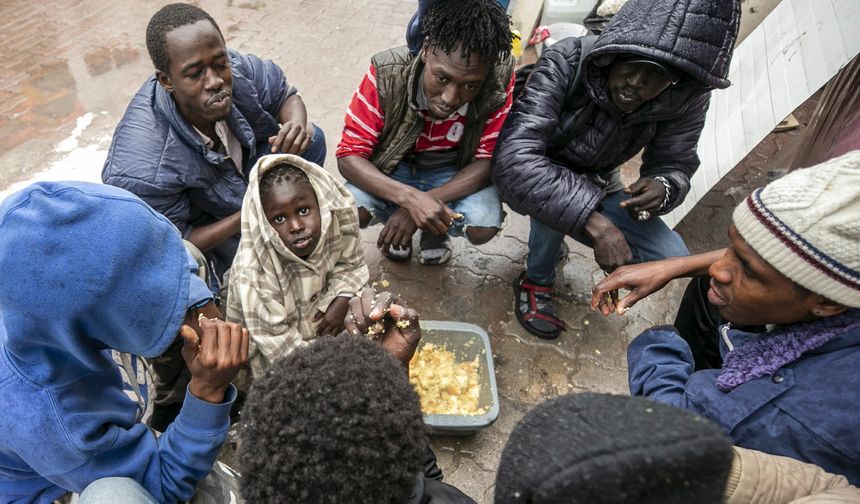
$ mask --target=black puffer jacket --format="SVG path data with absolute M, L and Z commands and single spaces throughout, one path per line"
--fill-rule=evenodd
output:
M 711 89 L 728 87 L 727 73 L 740 17 L 738 0 L 629 0 L 597 39 L 583 61 L 582 85 L 573 87 L 581 51 L 579 38 L 564 39 L 543 52 L 522 94 L 514 105 L 500 134 L 493 158 L 492 178 L 502 198 L 515 211 L 529 215 L 547 225 L 572 236 L 580 236 L 586 221 L 605 196 L 598 181 L 645 147 L 641 172 L 644 176 L 664 176 L 673 184 L 672 198 L 665 213 L 681 203 L 689 190 L 690 178 L 699 165 L 696 149 L 709 103 Z M 612 103 L 607 86 L 609 65 L 619 53 L 638 54 L 662 61 L 683 72 L 682 81 L 625 116 Z M 588 114 L 583 127 L 568 141 L 563 131 L 575 123 L 581 114 Z

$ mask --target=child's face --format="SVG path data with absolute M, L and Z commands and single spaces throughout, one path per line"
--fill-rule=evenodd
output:
M 319 206 L 316 196 L 313 190 L 305 184 L 281 184 L 274 185 L 261 202 L 267 220 L 276 231 L 283 242 L 289 250 L 299 257 L 305 258 L 313 252 L 320 238 L 321 222 Z

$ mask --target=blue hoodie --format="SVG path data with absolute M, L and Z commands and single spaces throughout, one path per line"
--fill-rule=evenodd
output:
M 167 220 L 127 191 L 106 185 L 49 182 L 35 184 L 9 197 L 0 208 L 0 431 L 0 503 L 48 503 L 69 491 L 79 492 L 96 479 L 109 476 L 127 476 L 139 481 L 160 503 L 190 499 L 197 481 L 209 473 L 229 428 L 229 410 L 236 393 L 232 386 L 224 403 L 215 405 L 201 401 L 188 394 L 178 419 L 157 439 L 138 419 L 138 404 L 124 392 L 120 371 L 109 350 L 147 357 L 161 355 L 176 338 L 188 307 L 191 273 L 179 231 Z

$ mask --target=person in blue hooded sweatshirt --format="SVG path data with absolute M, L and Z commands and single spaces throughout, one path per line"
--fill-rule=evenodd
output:
M 230 380 L 247 361 L 248 334 L 238 326 L 212 318 L 217 312 L 206 284 L 196 274 L 197 264 L 189 254 L 176 227 L 128 191 L 102 184 L 41 182 L 12 195 L 0 207 L 0 361 L 0 503 L 50 503 L 71 492 L 80 493 L 95 481 L 111 496 L 105 502 L 176 502 L 191 499 L 198 481 L 208 475 L 229 428 L 229 411 L 237 393 Z M 147 390 L 138 377 L 140 368 L 137 356 L 154 357 L 180 337 L 185 341 L 182 353 L 192 376 L 180 414 L 159 438 L 140 422 L 147 405 Z

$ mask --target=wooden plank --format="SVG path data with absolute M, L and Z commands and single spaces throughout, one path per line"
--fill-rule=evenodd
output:
M 680 221 L 710 189 L 738 163 L 785 117 L 793 111 L 829 80 L 860 51 L 860 0 L 783 0 L 735 51 L 729 75 L 733 85 L 727 90 L 715 91 L 699 144 L 699 153 L 702 163 L 691 183 L 691 191 L 683 204 L 663 220 L 673 225 Z

